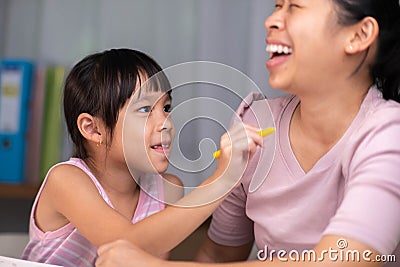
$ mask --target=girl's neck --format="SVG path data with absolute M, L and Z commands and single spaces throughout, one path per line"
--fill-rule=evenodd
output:
M 86 163 L 101 185 L 114 207 L 114 209 L 127 219 L 131 221 L 133 218 L 138 204 L 140 193 L 140 189 L 134 178 L 133 178 L 126 165 L 122 163 L 115 164 L 110 160 L 105 160 L 99 161 L 87 159 Z
M 100 183 L 105 190 L 114 194 L 123 195 L 129 195 L 136 190 L 138 186 L 134 178 L 133 178 L 126 165 L 122 166 L 116 166 L 111 163 L 111 161 L 102 161 L 101 165 L 99 160 L 95 160 L 87 159 L 85 161 L 91 171 Z

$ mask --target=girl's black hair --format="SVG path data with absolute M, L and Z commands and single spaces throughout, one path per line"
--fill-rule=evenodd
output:
M 161 68 L 156 61 L 142 52 L 125 48 L 118 48 L 104 51 L 87 56 L 80 61 L 72 68 L 65 81 L 63 100 L 65 118 L 69 134 L 74 144 L 74 157 L 78 157 L 85 160 L 88 156 L 84 145 L 85 141 L 77 126 L 77 118 L 82 113 L 87 113 L 102 120 L 108 130 L 108 140 L 111 142 L 118 115 L 120 110 L 134 93 L 137 82 L 141 87 L 142 83 L 141 78 L 149 78 L 157 73 L 155 86 L 151 86 L 151 90 L 158 91 L 162 91 L 170 93 L 170 85 L 167 78 L 163 73 Z M 109 146 L 109 142 L 105 142 Z M 153 78 L 151 84 L 153 85 Z
M 378 88 L 382 92 L 384 99 L 391 99 L 400 102 L 400 13 L 400 7 L 399 0 L 333 0 L 339 9 L 338 14 L 340 24 L 345 25 L 351 25 L 360 21 L 368 16 L 375 18 L 379 25 L 378 48 L 376 57 L 371 68 L 371 74 Z

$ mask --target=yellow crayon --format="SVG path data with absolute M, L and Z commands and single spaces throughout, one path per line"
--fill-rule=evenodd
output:
M 275 131 L 275 128 L 271 127 L 267 127 L 269 128 L 266 128 L 262 130 L 257 132 L 260 136 L 265 137 L 271 134 Z M 216 159 L 218 159 L 220 156 L 221 151 L 219 150 L 218 150 L 213 153 L 213 157 Z

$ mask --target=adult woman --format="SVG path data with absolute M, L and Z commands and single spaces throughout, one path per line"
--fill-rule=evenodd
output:
M 276 122 L 277 136 L 277 149 L 271 170 L 262 186 L 255 192 L 248 192 L 251 174 L 244 177 L 241 186 L 234 190 L 214 214 L 208 238 L 196 258 L 201 261 L 217 262 L 245 260 L 255 239 L 257 246 L 261 250 L 260 259 L 269 259 L 268 266 L 280 266 L 288 263 L 292 266 L 382 266 L 381 256 L 392 254 L 400 242 L 400 143 L 400 109 L 399 100 L 400 68 L 398 64 L 400 57 L 400 8 L 398 0 L 368 1 L 342 0 L 277 0 L 275 10 L 265 23 L 268 35 L 267 50 L 272 56 L 266 63 L 270 73 L 269 82 L 273 87 L 287 91 L 290 95 L 269 101 Z M 143 254 L 123 242 L 118 242 L 100 249 L 99 265 L 113 261 L 113 256 L 126 249 L 136 262 L 145 261 L 150 266 L 186 266 L 186 263 L 162 263 Z M 311 254 L 310 250 L 314 251 L 317 258 L 297 257 L 295 251 L 300 255 L 305 251 Z M 265 262 L 257 261 L 239 265 L 254 266 Z M 353 252 L 361 257 L 352 259 L 346 256 Z M 327 252 L 336 250 L 339 257 L 333 257 Z

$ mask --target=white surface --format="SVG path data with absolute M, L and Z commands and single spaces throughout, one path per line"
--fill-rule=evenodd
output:
M 20 258 L 25 247 L 29 240 L 29 236 L 28 233 L 0 233 L 0 256 L 4 256 L 16 258 Z M 4 266 L 1 263 L 0 261 L 0 266 Z
M 55 266 L 57 265 L 52 265 L 39 263 L 27 261 L 22 260 L 9 257 L 6 257 L 0 256 L 0 267 L 32 267 L 51 266 Z

